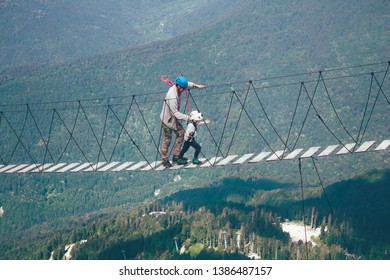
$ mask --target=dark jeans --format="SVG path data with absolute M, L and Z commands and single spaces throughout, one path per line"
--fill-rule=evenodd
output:
M 183 147 L 180 153 L 179 158 L 182 158 L 184 155 L 188 150 L 190 146 L 194 148 L 195 149 L 194 158 L 198 158 L 199 155 L 201 150 L 201 146 L 196 142 L 194 138 L 193 137 L 192 141 L 184 141 Z

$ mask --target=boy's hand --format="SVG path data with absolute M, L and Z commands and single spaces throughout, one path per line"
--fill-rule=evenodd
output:
M 207 119 L 205 120 L 204 121 L 205 124 L 210 124 L 212 122 L 208 119 Z

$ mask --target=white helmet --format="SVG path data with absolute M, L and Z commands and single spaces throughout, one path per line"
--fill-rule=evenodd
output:
M 190 120 L 195 121 L 199 121 L 203 120 L 203 116 L 202 113 L 201 113 L 197 111 L 192 111 L 190 114 Z

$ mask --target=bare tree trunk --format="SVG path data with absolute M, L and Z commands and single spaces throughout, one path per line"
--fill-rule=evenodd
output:
M 311 225 L 310 223 L 311 228 L 315 228 L 315 207 L 312 207 L 311 216 Z

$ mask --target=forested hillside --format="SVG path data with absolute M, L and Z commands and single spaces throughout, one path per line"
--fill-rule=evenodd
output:
M 313 146 L 342 145 L 372 140 L 377 144 L 390 137 L 389 92 L 389 3 L 385 1 L 301 1 L 245 1 L 237 7 L 237 1 L 180 1 L 180 8 L 164 1 L 149 8 L 149 1 L 127 6 L 128 2 L 86 1 L 76 2 L 61 11 L 59 2 L 33 1 L 29 4 L 10 0 L 0 4 L 2 34 L 1 58 L 4 62 L 0 75 L 0 165 L 41 163 L 119 161 L 157 160 L 161 133 L 159 115 L 168 86 L 158 79 L 164 74 L 173 79 L 181 72 L 191 80 L 208 86 L 206 90 L 191 90 L 191 108 L 197 108 L 212 121 L 209 127 L 200 128 L 199 137 L 205 157 L 307 148 Z M 184 219 L 193 227 L 210 219 L 211 228 L 192 233 L 192 241 L 206 248 L 210 242 L 218 243 L 218 233 L 222 226 L 232 232 L 239 230 L 241 224 L 251 228 L 258 245 L 269 242 L 261 238 L 272 238 L 272 248 L 283 248 L 279 258 L 294 258 L 286 237 L 276 225 L 278 216 L 299 220 L 299 184 L 314 190 L 308 198 L 318 212 L 317 225 L 329 222 L 328 212 L 318 202 L 321 182 L 327 186 L 376 169 L 389 168 L 389 149 L 382 151 L 374 151 L 302 160 L 280 161 L 156 172 L 100 172 L 0 174 L 0 242 L 4 258 L 46 258 L 51 251 L 56 251 L 57 258 L 61 257 L 64 243 L 101 236 L 107 244 L 97 239 L 99 250 L 75 253 L 75 258 L 122 258 L 117 250 L 123 243 L 155 244 L 156 240 L 177 234 L 183 243 L 186 238 Z M 355 249 L 342 243 L 337 233 L 322 236 L 324 244 L 336 244 L 330 258 L 340 258 L 346 251 L 369 258 L 385 258 L 388 240 L 375 243 L 382 235 L 367 223 L 383 219 L 386 207 L 378 206 L 387 193 L 383 187 L 366 207 L 376 219 L 362 219 L 363 213 L 345 207 L 345 199 L 333 206 Z M 147 236 L 140 214 L 148 214 L 154 204 L 128 212 L 145 201 L 153 201 L 157 189 L 159 193 L 158 208 L 176 208 L 174 216 L 162 216 L 157 236 Z M 127 253 L 133 259 L 143 250 L 146 258 L 180 258 L 163 246 L 157 253 L 142 249 Z M 249 189 L 233 188 L 224 202 L 215 196 L 232 183 L 226 177 L 244 180 Z M 366 193 L 340 187 L 334 197 L 358 195 L 355 199 L 369 198 Z M 155 15 L 162 13 L 176 19 L 161 33 L 153 29 L 163 20 Z M 179 206 L 183 193 L 210 199 Z M 269 180 L 269 189 L 263 190 L 249 181 Z M 227 226 L 227 213 L 233 211 L 234 227 Z M 276 250 L 268 248 L 262 257 L 273 257 Z M 125 239 L 121 234 L 134 231 L 133 239 Z M 155 217 L 147 217 L 150 228 L 155 226 Z M 375 241 L 360 231 L 368 228 Z M 261 235 L 266 224 L 269 236 Z M 23 246 L 16 252 L 16 246 L 23 239 Z M 71 41 L 75 39 L 71 47 L 60 41 Z M 180 20 L 175 17 L 177 10 L 182 11 Z M 255 227 L 248 217 L 253 217 L 258 223 Z M 64 28 L 59 34 L 53 24 Z M 176 211 L 185 211 L 184 217 L 177 215 Z M 120 228 L 110 227 L 112 223 L 124 226 Z M 60 17 L 70 26 L 61 25 Z M 263 213 L 257 206 L 265 204 Z M 61 237 L 67 232 L 74 237 Z M 28 246 L 40 243 L 39 248 Z M 76 51 L 76 44 L 84 47 Z M 117 237 L 118 244 L 110 243 Z
M 378 170 L 326 187 L 301 188 L 292 184 L 280 184 L 267 180 L 254 180 L 226 179 L 206 188 L 178 192 L 162 200 L 157 198 L 141 206 L 134 207 L 131 211 L 120 213 L 116 218 L 106 218 L 102 214 L 99 218 L 68 230 L 58 231 L 50 230 L 43 239 L 32 248 L 29 244 L 32 240 L 20 241 L 17 248 L 7 248 L 6 244 L 2 244 L 3 258 L 44 259 L 63 259 L 66 251 L 66 245 L 76 243 L 69 256 L 73 259 L 242 259 L 253 257 L 264 259 L 388 259 L 390 225 L 387 218 L 388 209 L 390 170 Z M 291 242 L 288 233 L 282 231 L 281 225 L 286 219 L 302 221 L 304 216 L 307 229 L 320 227 L 322 233 L 318 239 L 305 239 L 303 234 L 301 242 Z M 301 199 L 301 190 L 306 200 Z

